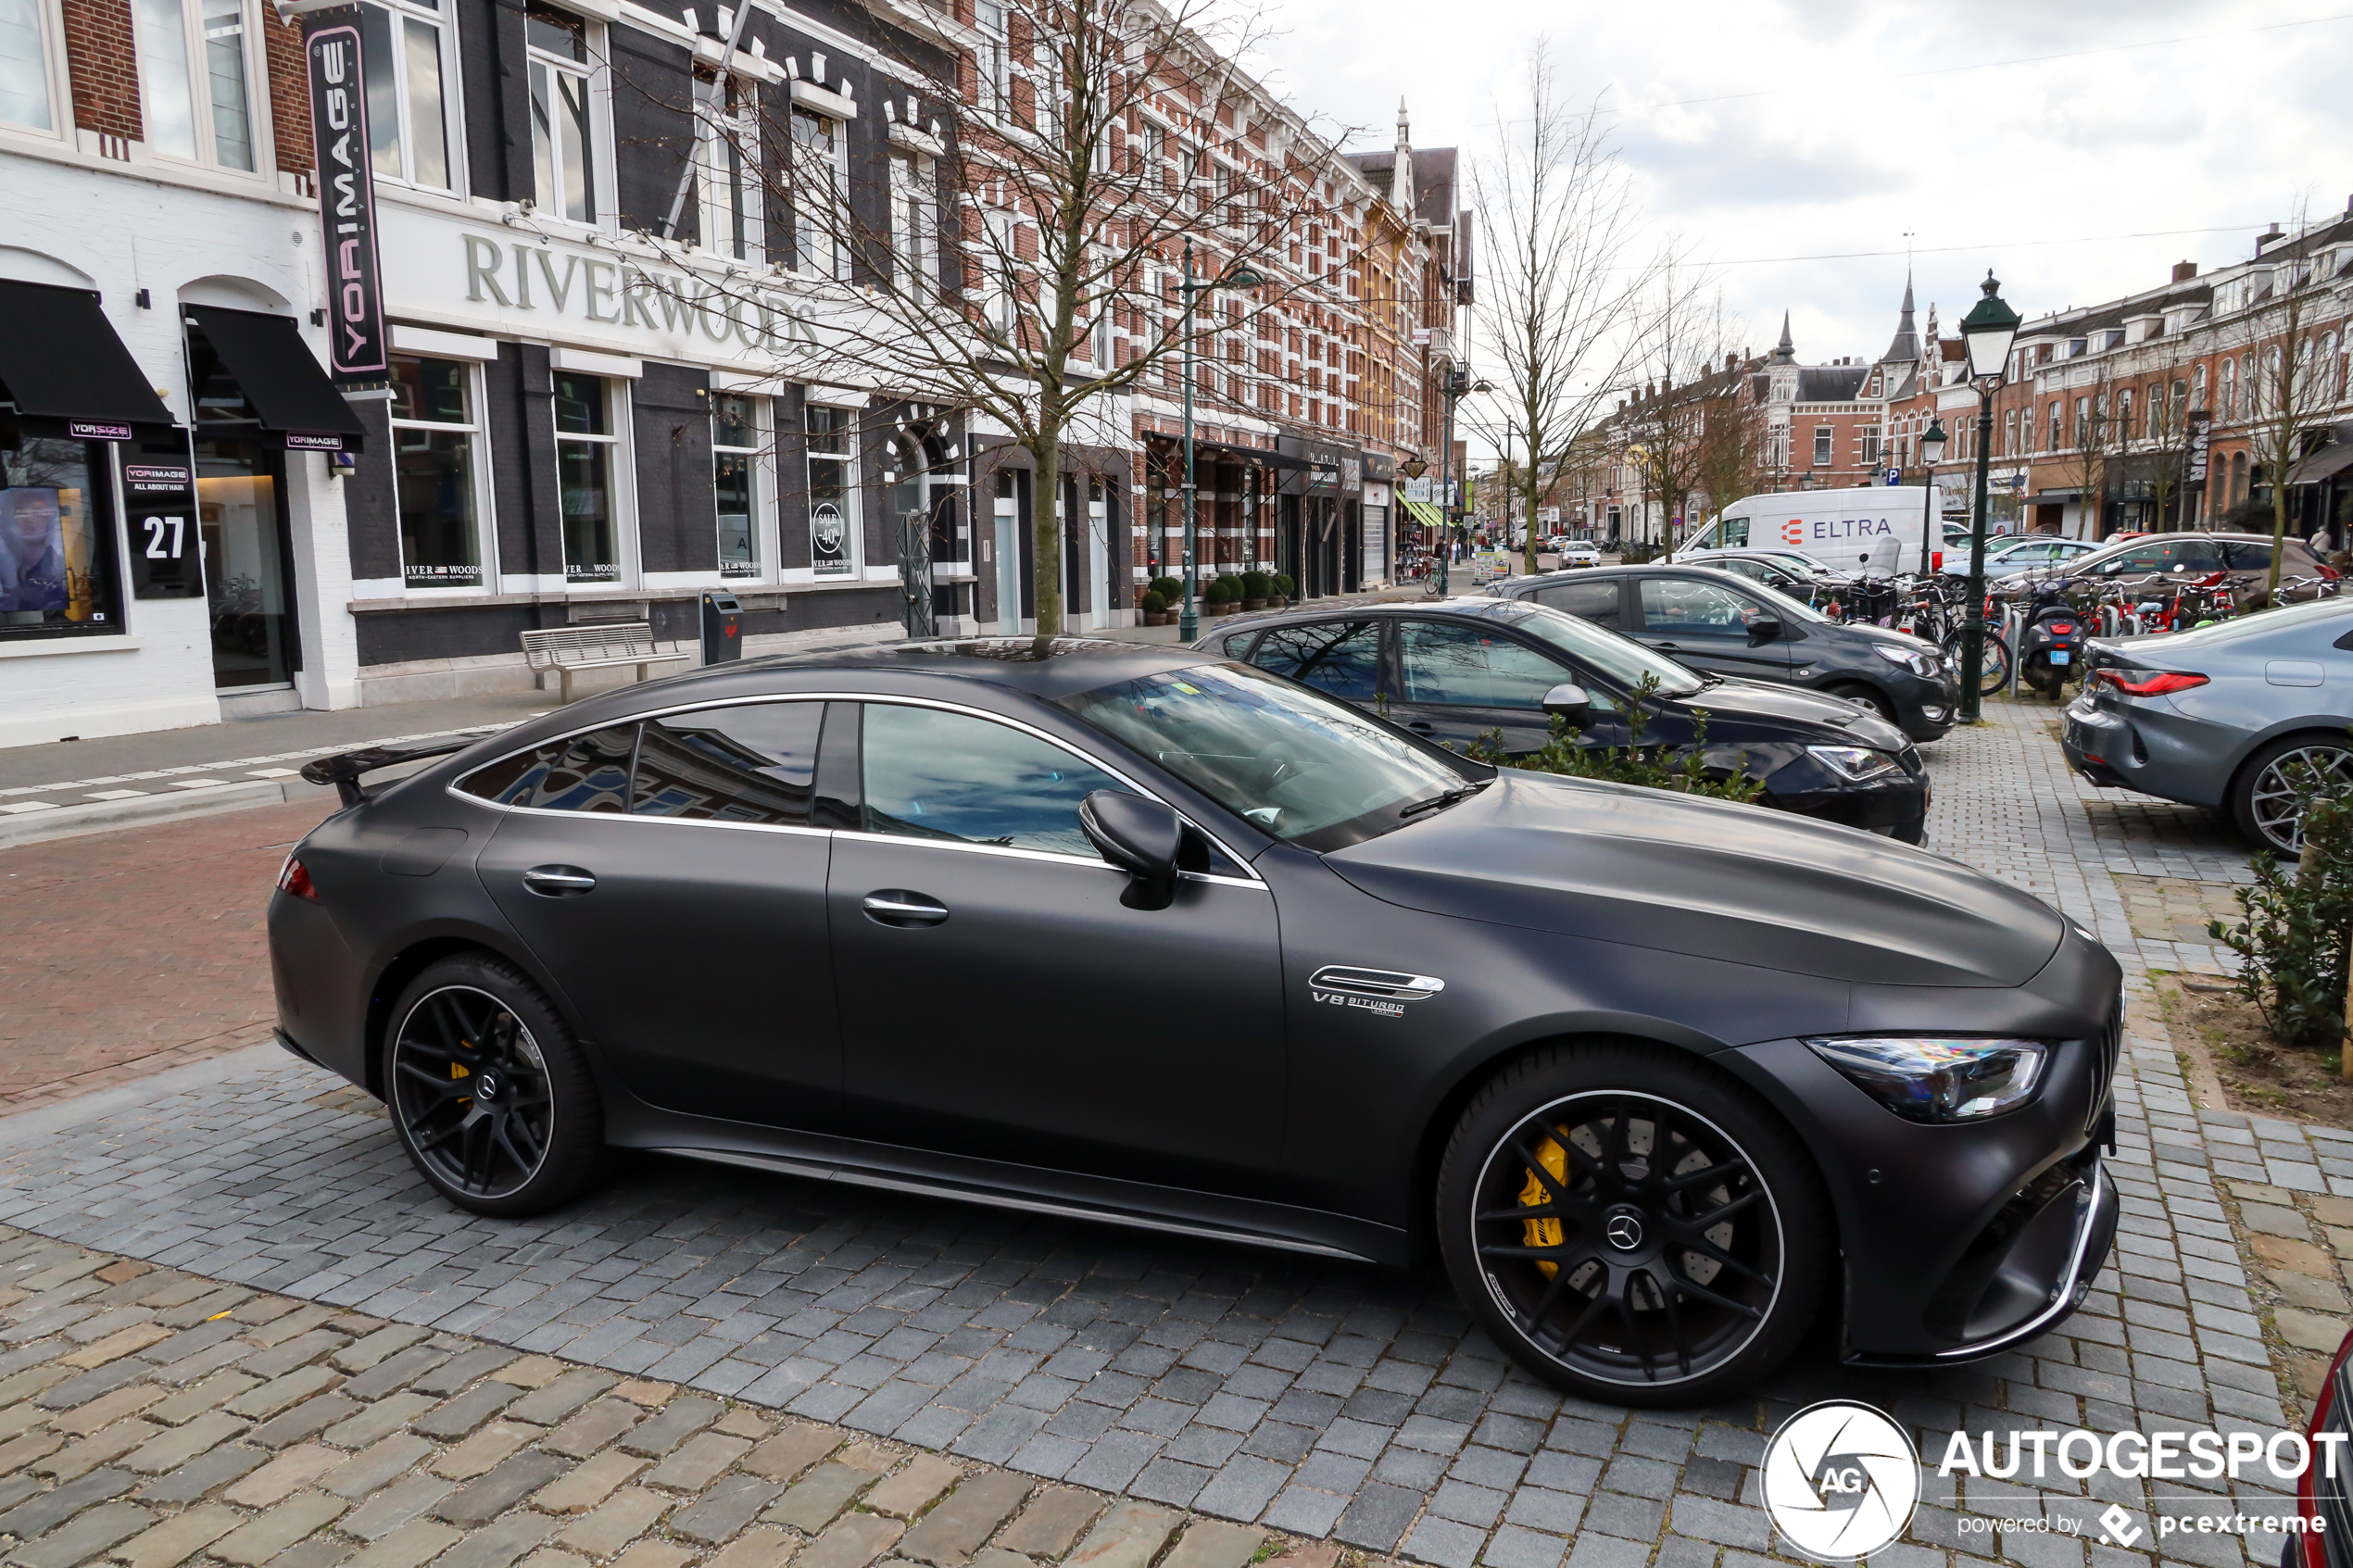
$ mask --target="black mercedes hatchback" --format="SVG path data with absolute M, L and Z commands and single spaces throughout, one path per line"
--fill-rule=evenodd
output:
M 2089 935 L 2032 897 L 1943 859 L 1780 812 L 1475 764 L 1312 688 L 1213 655 L 1096 640 L 938 642 L 738 663 L 585 699 L 371 787 L 365 774 L 419 753 L 372 750 L 310 765 L 348 800 L 289 855 L 269 916 L 282 1041 L 386 1101 L 392 1132 L 433 1187 L 476 1213 L 519 1217 L 565 1203 L 598 1179 L 610 1146 L 1390 1264 L 1441 1257 L 1469 1311 L 1531 1371 L 1588 1397 L 1643 1404 L 1715 1402 L 1779 1364 L 1829 1302 L 1855 1362 L 1941 1365 L 2017 1345 L 2068 1315 L 2106 1258 L 2119 1205 L 2102 1163 L 2120 1036 L 2119 965 Z
M 1758 582 L 1705 567 L 1650 565 L 1615 567 L 1501 580 L 1487 590 L 1493 596 L 1534 601 L 1592 621 L 1701 671 L 1819 691 L 1870 707 L 1917 742 L 1933 742 L 1948 733 L 1957 719 L 1958 677 L 1934 644 L 1886 628 L 1833 621 L 1807 605 Z
M 1640 643 L 1532 600 L 1466 596 L 1445 600 L 1290 610 L 1237 622 L 1196 645 L 1275 671 L 1367 709 L 1459 752 L 1495 735 L 1508 754 L 1525 756 L 1549 740 L 1555 712 L 1575 727 L 1581 746 L 1623 747 L 1634 738 L 1630 716 L 1640 710 L 1643 744 L 1687 748 L 1699 739 L 1709 768 L 1728 775 L 1736 766 L 1765 784 L 1761 804 L 1921 844 L 1931 784 L 1911 740 L 1869 708 L 1826 695 L 1698 671 Z

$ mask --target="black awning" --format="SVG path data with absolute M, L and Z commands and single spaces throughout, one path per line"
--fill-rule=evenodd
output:
M 1273 449 L 1202 439 L 1197 437 L 1194 443 L 1196 460 L 1214 459 L 1282 470 L 1303 470 L 1311 466 L 1302 459 L 1286 455 Z M 1169 443 L 1181 457 L 1182 436 L 1149 432 L 1146 439 Z
M 172 424 L 172 417 L 105 316 L 97 292 L 18 281 L 0 281 L 0 382 L 22 416 L 117 426 Z
M 263 429 L 282 434 L 292 448 L 355 451 L 361 449 L 365 428 L 301 338 L 298 324 L 292 318 L 216 307 L 184 306 L 185 316 L 201 330 Z

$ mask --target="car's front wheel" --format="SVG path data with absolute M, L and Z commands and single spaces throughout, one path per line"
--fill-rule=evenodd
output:
M 1767 1374 L 1787 1358 L 1813 1319 L 1831 1261 L 1830 1210 L 1816 1168 L 1793 1133 L 1748 1092 L 1685 1053 L 1634 1041 L 1549 1048 L 1508 1066 L 1472 1098 L 1449 1141 L 1437 1188 L 1440 1247 L 1459 1296 L 1491 1335 L 1533 1374 L 1585 1398 L 1629 1405 L 1700 1405 L 1717 1401 Z
M 384 1047 L 384 1082 L 391 1122 L 419 1173 L 452 1202 L 478 1213 L 508 1218 L 535 1214 L 565 1201 L 598 1179 L 604 1160 L 603 1117 L 592 1075 L 568 1027 L 545 996 L 516 969 L 489 954 L 464 954 L 438 960 L 415 977 L 396 1004 Z

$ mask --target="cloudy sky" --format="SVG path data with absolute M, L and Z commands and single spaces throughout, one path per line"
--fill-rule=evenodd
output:
M 1507 132 L 1536 43 L 1547 38 L 1567 96 L 1608 105 L 1655 244 L 1675 236 L 1718 264 L 1726 305 L 1759 352 L 1770 346 L 1786 307 L 1802 359 L 1879 355 L 1891 337 L 1910 245 L 1921 311 L 1933 300 L 1949 333 L 1990 265 L 2024 314 L 2109 298 L 2159 282 L 2180 258 L 2208 267 L 2246 257 L 2266 220 L 2345 211 L 2353 184 L 2353 8 L 2346 0 L 2262 4 L 2204 0 L 1981 0 L 1964 6 L 1843 0 L 1266 0 L 1265 74 L 1298 107 L 1356 131 L 1351 148 L 1390 144 L 1400 94 L 1410 104 L 1415 144 L 1489 154 Z

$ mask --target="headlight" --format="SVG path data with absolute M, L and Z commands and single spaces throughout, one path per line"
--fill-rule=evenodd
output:
M 1806 750 L 1848 781 L 1860 782 L 1877 777 L 1897 769 L 1898 765 L 1894 758 L 1883 752 L 1861 746 L 1809 746 Z
M 2032 1040 L 1881 1036 L 1809 1039 L 1805 1044 L 1842 1074 L 1902 1118 L 1922 1123 L 1948 1123 L 1980 1120 L 2003 1113 L 2031 1099 L 2041 1079 L 2049 1047 Z
M 1904 667 L 1913 673 L 1932 679 L 1941 670 L 1941 662 L 1936 655 L 1923 651 L 1910 650 L 1902 646 L 1874 642 L 1871 646 L 1881 657 Z

